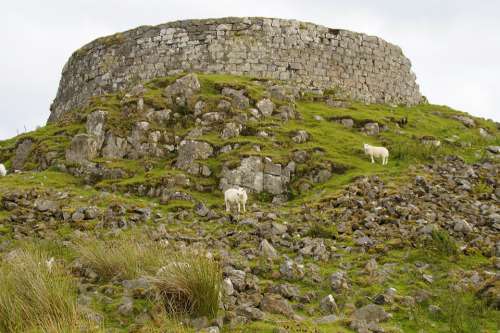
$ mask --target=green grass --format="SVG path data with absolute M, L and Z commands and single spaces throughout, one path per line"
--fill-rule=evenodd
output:
M 459 251 L 458 245 L 456 243 L 449 235 L 446 231 L 442 230 L 434 230 L 431 235 L 431 240 L 430 244 L 431 248 L 436 250 L 439 254 L 451 256 L 454 255 L 458 255 Z
M 172 168 L 176 154 L 169 154 L 164 158 L 108 161 L 100 157 L 94 161 L 107 168 L 119 168 L 127 173 L 124 179 L 105 180 L 88 187 L 83 181 L 53 167 L 43 171 L 9 175 L 0 179 L 0 196 L 11 191 L 65 192 L 64 209 L 70 211 L 83 206 L 95 205 L 104 211 L 113 204 L 123 204 L 132 207 L 151 207 L 163 217 L 113 236 L 96 226 L 98 221 L 48 223 L 49 231 L 36 236 L 45 239 L 36 242 L 38 249 L 68 263 L 76 259 L 99 274 L 100 280 L 95 284 L 98 290 L 112 286 L 116 293 L 106 304 L 94 300 L 91 307 L 103 315 L 105 328 L 113 332 L 128 332 L 135 320 L 116 313 L 123 291 L 121 286 L 114 286 L 114 281 L 149 276 L 156 285 L 159 299 L 134 299 L 134 314 L 147 313 L 152 319 L 141 324 L 140 332 L 193 331 L 178 323 L 185 316 L 216 315 L 221 270 L 214 262 L 203 257 L 187 257 L 170 248 L 163 248 L 147 237 L 159 223 L 165 223 L 168 233 L 199 238 L 226 240 L 228 245 L 242 254 L 259 245 L 251 238 L 240 243 L 235 235 L 255 233 L 255 228 L 218 220 L 205 220 L 194 215 L 184 218 L 174 214 L 184 210 L 191 212 L 196 202 L 202 202 L 223 216 L 222 193 L 218 188 L 220 174 L 224 164 L 237 168 L 243 156 L 271 157 L 274 163 L 288 164 L 295 150 L 306 150 L 310 159 L 298 165 L 290 186 L 290 201 L 280 208 L 278 222 L 286 221 L 289 215 L 301 212 L 301 205 L 314 206 L 334 198 L 356 178 L 375 175 L 386 181 L 385 190 L 390 194 L 417 174 L 413 167 L 439 160 L 448 155 L 456 155 L 471 163 L 485 160 L 484 146 L 500 144 L 499 131 L 493 122 L 475 118 L 478 128 L 467 128 L 452 116 L 464 113 L 442 106 L 428 104 L 408 107 L 352 103 L 346 108 L 328 107 L 319 96 L 308 95 L 295 103 L 301 119 L 284 122 L 273 117 L 247 122 L 243 135 L 225 140 L 220 137 L 220 124 L 198 139 L 209 143 L 217 149 L 228 144 L 239 145 L 235 150 L 199 162 L 208 166 L 213 174 L 209 177 L 187 175 L 190 186 L 168 186 L 168 190 L 185 192 L 193 197 L 193 202 L 176 200 L 161 205 L 158 198 L 141 197 L 133 190 L 139 186 L 167 186 L 169 180 L 184 171 Z M 343 314 L 349 315 L 348 303 L 360 306 L 369 303 L 374 296 L 390 287 L 396 288 L 399 296 L 413 296 L 420 288 L 434 294 L 429 302 L 410 308 L 397 303 L 385 307 L 395 318 L 384 325 L 388 332 L 399 326 L 405 332 L 433 331 L 444 332 L 494 332 L 498 312 L 486 307 L 471 291 L 454 294 L 448 287 L 459 282 L 456 273 L 465 270 L 492 270 L 491 261 L 476 250 L 460 251 L 458 242 L 444 230 L 438 230 L 423 242 L 403 239 L 398 243 L 387 242 L 365 253 L 358 253 L 350 235 L 337 233 L 335 221 L 324 223 L 306 221 L 292 228 L 309 230 L 306 236 L 327 239 L 335 246 L 336 259 L 319 263 L 306 257 L 303 262 L 318 264 L 325 283 L 313 283 L 306 279 L 294 282 L 301 292 L 318 291 L 321 297 L 332 292 L 327 277 L 337 270 L 346 270 L 351 289 L 335 296 Z M 35 169 L 40 156 L 50 151 L 56 151 L 60 162 L 73 135 L 84 130 L 85 115 L 98 109 L 108 111 L 108 127 L 115 135 L 128 136 L 135 122 L 144 120 L 142 114 L 134 111 L 138 97 L 125 98 L 123 92 L 92 99 L 89 105 L 66 117 L 61 124 L 47 126 L 0 143 L 0 160 L 9 167 L 18 141 L 28 138 L 34 140 L 34 151 L 28 160 L 29 169 Z M 202 89 L 196 98 L 203 99 L 212 112 L 221 98 L 222 87 L 245 89 L 252 107 L 268 93 L 259 80 L 246 77 L 199 74 Z M 349 332 L 346 322 L 315 326 L 309 320 L 317 316 L 298 310 L 307 319 L 302 323 L 294 324 L 278 316 L 232 328 L 225 326 L 223 332 L 273 332 L 276 327 L 286 327 L 289 332 Z M 162 90 L 175 80 L 176 76 L 156 79 L 145 84 L 145 108 L 163 109 L 169 107 Z M 31 253 L 23 241 L 12 239 L 19 226 L 9 221 L 10 212 L 0 208 L 0 244 L 5 240 L 9 250 L 22 249 Z M 195 125 L 193 117 L 184 110 L 172 108 L 186 117 L 165 125 L 151 124 L 152 128 L 166 132 L 170 137 L 186 135 Z M 364 143 L 387 146 L 390 150 L 389 165 L 372 164 L 361 148 Z M 249 258 L 251 269 L 267 269 L 259 278 L 261 288 L 275 282 L 272 273 L 280 263 L 268 263 Z M 262 212 L 275 211 L 271 194 L 250 195 L 250 204 L 256 203 Z M 373 256 L 381 267 L 387 265 L 389 273 L 385 279 L 367 274 L 363 268 Z M 365 136 L 358 128 L 371 120 L 389 128 L 376 136 Z M 492 185 L 480 180 L 473 184 L 472 194 L 480 199 L 492 193 Z M 310 175 L 323 168 L 330 168 L 333 176 L 324 183 L 314 183 Z M 311 135 L 308 142 L 297 144 L 290 139 L 297 130 L 305 130 Z M 13 266 L 3 262 L 1 279 L 13 284 Z M 421 144 L 421 138 L 429 136 L 441 141 L 441 146 L 437 148 Z M 352 118 L 356 128 L 349 129 L 330 119 Z M 188 264 L 173 266 L 163 274 L 156 275 L 158 269 L 175 261 Z M 393 120 L 408 117 L 408 125 L 399 129 Z M 478 127 L 486 128 L 493 137 L 487 139 L 480 137 Z M 280 254 L 293 257 L 296 253 L 279 245 Z M 434 314 L 429 311 L 429 304 L 440 306 L 441 312 Z M 435 281 L 431 284 L 422 280 L 422 274 L 432 275 Z M 319 300 L 315 299 L 306 309 L 316 312 Z M 302 182 L 313 186 L 303 193 L 298 190 Z M 268 138 L 254 136 L 261 129 L 271 134 Z M 62 298 L 76 296 L 72 285 Z M 328 221 L 331 210 L 321 211 L 320 217 Z M 91 236 L 86 239 L 79 236 L 76 230 L 83 230 Z M 48 283 L 46 273 L 36 271 L 44 283 Z M 231 116 L 240 116 L 248 111 L 237 110 Z M 0 290 L 0 294 L 11 297 L 14 293 Z M 73 283 L 68 273 L 63 283 Z M 457 142 L 447 142 L 450 137 L 458 137 Z M 22 323 L 24 332 L 32 328 Z M 316 120 L 314 116 L 322 116 L 323 121 Z M 22 235 L 28 243 L 34 240 Z M 272 101 L 278 106 L 284 102 Z M 203 192 L 196 188 L 204 185 Z
M 15 254 L 13 259 L 3 263 L 0 267 L 0 326 L 1 332 L 63 332 L 76 331 L 80 329 L 89 328 L 89 323 L 78 313 L 76 301 L 76 283 L 59 264 L 55 264 L 50 270 L 45 263 L 50 258 L 42 251 L 33 249 L 29 251 L 19 249 Z
M 164 305 L 167 313 L 176 316 L 188 315 L 194 318 L 204 316 L 211 318 L 215 318 L 219 310 L 219 303 L 222 279 L 222 273 L 218 263 L 199 254 L 187 254 L 175 256 L 171 256 L 169 262 L 154 276 L 150 278 L 158 291 L 158 298 Z
M 84 265 L 94 270 L 99 276 L 105 280 L 118 279 L 122 280 L 133 279 L 145 274 L 151 274 L 155 272 L 167 262 L 169 251 L 164 247 L 159 244 L 143 238 L 135 238 L 133 234 L 132 237 L 123 237 L 118 239 L 102 240 L 86 240 L 78 242 L 74 250 Z

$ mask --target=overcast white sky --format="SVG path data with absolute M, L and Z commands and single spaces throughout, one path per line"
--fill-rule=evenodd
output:
M 23 0 L 2 2 L 0 17 L 0 38 L 2 45 L 0 56 L 0 139 L 11 137 L 18 131 L 31 130 L 38 125 L 43 125 L 48 117 L 50 104 L 55 97 L 63 65 L 74 50 L 98 37 L 129 29 L 141 25 L 154 25 L 170 21 L 182 19 L 233 16 L 259 16 L 289 18 L 312 22 L 334 28 L 343 28 L 379 36 L 402 47 L 403 51 L 411 61 L 423 94 L 434 104 L 445 104 L 478 116 L 500 120 L 500 0 L 469 1 L 459 0 L 426 0 L 412 1 L 390 0 L 300 0 L 243 0 L 224 0 L 220 1 L 198 0 L 171 1 L 167 0 Z

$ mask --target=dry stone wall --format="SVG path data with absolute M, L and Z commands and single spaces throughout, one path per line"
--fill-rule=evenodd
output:
M 411 72 L 411 64 L 398 46 L 389 43 L 378 37 L 291 20 L 264 18 L 223 18 L 214 19 L 177 21 L 156 26 L 145 26 L 95 40 L 75 52 L 64 67 L 57 95 L 51 107 L 49 122 L 58 120 L 62 114 L 74 108 L 84 106 L 90 97 L 127 88 L 139 81 L 185 72 L 224 73 L 290 81 L 302 87 L 329 88 L 338 87 L 353 99 L 370 103 L 393 103 L 413 105 L 419 103 L 421 98 L 415 75 Z

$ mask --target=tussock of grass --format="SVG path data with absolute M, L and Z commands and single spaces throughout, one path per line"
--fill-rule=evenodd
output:
M 0 332 L 74 332 L 88 325 L 80 316 L 77 310 L 76 293 L 76 285 L 61 266 L 55 265 L 50 269 L 46 265 L 47 256 L 38 251 L 18 250 L 14 258 L 4 263 L 0 269 Z
M 391 147 L 391 159 L 404 160 L 429 161 L 431 161 L 437 156 L 445 156 L 443 148 L 430 145 L 423 144 L 418 142 L 408 142 L 395 144 Z
M 338 233 L 335 225 L 334 224 L 330 225 L 326 225 L 322 224 L 316 222 L 312 224 L 308 232 L 307 231 L 307 236 L 314 237 L 312 238 L 317 238 L 334 239 L 338 237 Z
M 484 329 L 492 329 L 496 326 L 500 325 L 500 320 L 495 318 L 494 311 L 490 308 L 482 301 L 474 297 L 472 293 L 448 289 L 442 292 L 433 304 L 438 307 L 431 311 L 427 302 L 416 305 L 410 310 L 413 325 L 416 329 L 425 330 L 432 326 L 436 332 L 462 333 L 477 332 L 490 332 Z M 490 318 L 494 320 L 489 322 Z
M 174 258 L 155 276 L 150 278 L 158 291 L 158 297 L 163 303 L 168 313 L 172 315 L 188 315 L 196 317 L 205 316 L 209 318 L 214 318 L 218 313 L 221 288 L 222 274 L 219 265 L 214 261 L 202 256 L 185 255 Z
M 431 244 L 432 248 L 436 250 L 440 253 L 444 255 L 451 256 L 459 254 L 459 250 L 458 246 L 454 240 L 449 235 L 446 231 L 442 230 L 434 230 L 431 235 Z
M 150 240 L 132 239 L 117 239 L 108 241 L 98 240 L 88 240 L 80 242 L 76 245 L 76 250 L 83 264 L 91 268 L 102 278 L 107 280 L 114 279 L 132 279 L 137 277 L 143 273 L 152 273 L 164 265 L 168 257 L 168 253 L 167 249 L 156 243 Z

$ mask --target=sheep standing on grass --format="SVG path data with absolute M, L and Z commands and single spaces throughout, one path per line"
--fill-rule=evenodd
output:
M 0 177 L 3 177 L 7 175 L 7 171 L 4 165 L 0 163 Z
M 248 198 L 247 194 L 245 190 L 241 188 L 231 188 L 227 190 L 226 190 L 224 196 L 225 194 L 225 199 L 226 211 L 229 212 L 231 208 L 231 204 L 232 204 L 236 203 L 238 208 L 238 213 L 240 212 L 241 204 L 243 207 L 243 212 L 246 212 L 246 203 Z
M 371 162 L 374 163 L 374 157 L 377 158 L 381 157 L 382 161 L 382 165 L 386 165 L 388 162 L 389 152 L 387 148 L 383 147 L 372 146 L 368 144 L 364 144 L 364 148 L 365 154 L 370 155 L 371 159 Z

